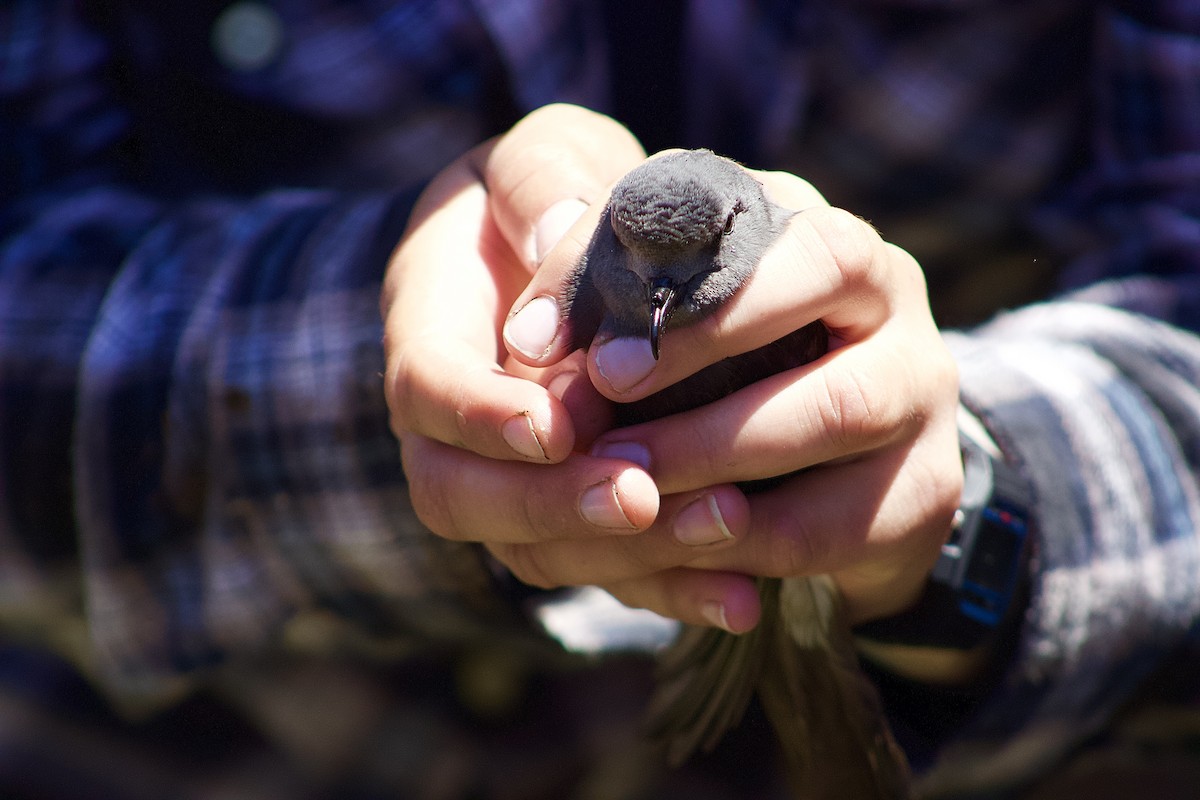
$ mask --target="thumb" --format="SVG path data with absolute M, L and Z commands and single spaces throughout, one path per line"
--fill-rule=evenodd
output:
M 480 167 L 489 196 L 491 214 L 511 248 L 533 273 L 544 257 L 587 207 L 604 199 L 609 185 L 646 157 L 634 136 L 614 119 L 578 106 L 554 103 L 529 113 L 495 144 Z
M 531 281 L 514 305 L 503 330 L 506 344 L 515 359 L 531 366 L 548 367 L 565 357 L 578 343 L 569 330 L 596 326 L 582 321 L 574 310 L 568 320 L 568 306 L 573 299 L 576 269 L 612 184 L 645 158 L 644 150 L 630 132 L 609 117 L 575 106 L 557 104 L 533 111 L 496 143 L 480 166 L 487 187 L 492 216 L 510 246 L 532 273 Z

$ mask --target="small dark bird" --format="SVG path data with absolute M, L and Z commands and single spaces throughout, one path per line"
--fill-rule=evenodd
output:
M 861 672 L 835 584 L 826 576 L 782 579 L 761 578 L 762 621 L 753 631 L 739 636 L 714 628 L 686 627 L 661 660 L 658 687 L 650 709 L 650 732 L 665 742 L 669 759 L 679 764 L 698 748 L 709 750 L 740 720 L 755 692 L 777 735 L 797 798 L 902 798 L 910 796 L 907 762 L 890 734 L 875 688 Z M 647 336 L 655 359 L 669 328 L 691 324 L 715 311 L 745 283 L 794 213 L 770 202 L 759 183 L 736 163 L 705 150 L 676 152 L 646 162 L 619 180 L 570 286 L 567 320 L 574 343 L 585 347 L 599 329 L 618 336 Z M 646 399 L 617 406 L 618 425 L 629 425 L 698 407 L 772 374 L 810 362 L 828 352 L 827 330 L 817 321 L 755 351 L 726 359 Z M 746 491 L 763 490 L 781 478 L 744 484 Z

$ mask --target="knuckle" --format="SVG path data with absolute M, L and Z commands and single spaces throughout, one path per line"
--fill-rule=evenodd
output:
M 436 342 L 431 342 L 426 338 L 417 338 L 394 344 L 387 370 L 385 390 L 392 429 L 396 432 L 408 431 L 437 438 L 445 438 L 438 434 L 439 421 L 426 411 L 432 406 L 430 400 L 443 378 L 431 370 L 431 365 L 441 365 L 442 361 L 437 356 L 439 348 Z M 452 409 L 457 407 L 457 402 L 448 404 Z M 441 410 L 445 404 L 438 404 L 437 410 Z
M 673 566 L 678 557 L 672 558 L 662 548 L 655 546 L 657 542 L 651 537 L 617 537 L 612 541 L 618 550 L 620 576 L 625 579 L 646 577 L 659 572 L 666 567 Z
M 476 403 L 471 391 L 471 381 L 487 367 L 460 364 L 436 341 L 424 337 L 411 340 L 395 350 L 389 366 L 386 383 L 390 425 L 397 434 L 407 431 L 426 436 L 459 447 L 466 447 L 468 442 L 477 441 L 479 437 Z
M 564 585 L 561 581 L 552 577 L 552 572 L 546 562 L 546 548 L 528 544 L 514 544 L 496 548 L 494 552 L 516 578 L 526 585 L 545 590 L 558 588 Z
M 530 481 L 513 511 L 513 521 L 522 536 L 540 539 L 557 539 L 567 537 L 580 525 L 576 505 L 566 499 L 571 495 L 555 482 Z
M 731 454 L 733 450 L 728 431 L 719 425 L 707 424 L 701 419 L 689 419 L 678 440 L 681 444 L 677 451 L 669 455 L 688 469 L 689 473 L 699 476 L 727 476 L 733 464 Z
M 389 423 L 394 434 L 399 436 L 402 431 L 412 430 L 413 421 L 411 416 L 413 385 L 410 359 L 406 357 L 403 348 L 393 349 L 387 369 L 385 384 L 385 397 L 389 413 Z
M 901 280 L 906 281 L 909 292 L 915 297 L 925 298 L 928 294 L 928 288 L 924 271 L 917 260 L 910 253 L 894 243 L 888 242 L 883 242 L 884 248 L 893 271 Z
M 957 444 L 957 437 L 946 437 L 952 440 L 941 457 L 935 459 L 928 469 L 926 503 L 928 514 L 939 528 L 944 528 L 953 518 L 960 504 L 964 481 L 964 475 Z
M 824 207 L 811 210 L 809 220 L 820 237 L 829 253 L 837 270 L 843 290 L 853 294 L 859 294 L 874 290 L 881 282 L 879 273 L 885 260 L 881 258 L 883 241 L 873 227 L 860 218 L 843 209 L 832 207 Z
M 607 118 L 587 108 L 569 103 L 555 102 L 542 106 L 526 115 L 513 130 L 523 133 L 529 128 L 550 128 L 571 132 L 577 129 L 588 130 L 597 125 L 605 125 Z
M 788 514 L 778 519 L 769 530 L 766 556 L 770 570 L 770 577 L 787 577 L 813 573 L 815 565 L 823 564 L 828 554 L 829 549 L 820 531 L 816 531 L 798 515 Z
M 952 356 L 949 350 L 942 344 L 936 350 L 941 353 L 941 357 L 932 359 L 933 378 L 935 385 L 941 388 L 952 406 L 956 406 L 959 392 L 959 371 L 957 363 Z
M 943 531 L 947 530 L 957 511 L 961 499 L 963 484 L 962 470 L 947 470 L 940 477 L 935 479 L 934 484 L 938 488 L 932 510 L 934 519 L 942 523 L 939 527 Z
M 672 593 L 659 591 L 655 581 L 633 579 L 599 584 L 603 589 L 625 606 L 632 609 L 647 609 L 668 617 L 678 618 L 680 603 L 672 597 Z
M 454 502 L 457 483 L 450 475 L 455 475 L 456 471 L 444 471 L 433 468 L 438 456 L 436 450 L 440 445 L 422 436 L 405 434 L 401 440 L 401 462 L 408 488 L 409 500 L 413 511 L 419 521 L 438 537 L 454 541 L 465 541 L 471 539 L 454 510 L 461 505 Z
M 513 163 L 520 165 L 522 171 L 514 175 L 508 186 L 502 187 L 513 194 L 528 190 L 530 181 L 534 180 L 542 170 L 550 169 L 560 173 L 577 169 L 577 156 L 574 149 L 559 139 L 522 142 L 519 146 L 519 152 L 515 154 Z
M 776 200 L 789 207 L 801 210 L 817 207 L 828 206 L 828 203 L 812 183 L 791 173 L 783 171 L 751 171 L 763 181 L 770 195 L 777 195 Z
M 894 434 L 897 422 L 885 399 L 886 394 L 881 392 L 875 377 L 858 370 L 843 369 L 824 371 L 824 392 L 818 406 L 820 426 L 830 445 L 838 452 L 859 450 L 877 445 Z
M 938 424 L 939 420 L 953 415 L 958 403 L 959 386 L 957 365 L 939 336 L 919 350 L 914 347 L 899 355 L 894 362 L 903 366 L 896 376 L 896 385 L 902 390 L 892 393 L 895 398 L 910 398 L 905 404 L 896 403 L 899 428 L 898 435 L 910 439 L 917 437 L 929 426 Z
M 412 474 L 409 478 L 409 490 L 412 507 L 417 519 L 427 528 L 439 537 L 450 540 L 459 540 L 463 538 L 443 493 L 442 482 L 424 479 Z

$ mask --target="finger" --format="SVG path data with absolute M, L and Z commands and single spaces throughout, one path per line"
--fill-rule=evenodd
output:
M 628 130 L 607 116 L 574 105 L 554 104 L 533 111 L 514 126 L 480 162 L 484 182 L 491 196 L 493 213 L 507 241 L 531 273 L 587 206 L 602 202 L 608 186 L 644 158 L 644 150 Z
M 600 320 L 600 309 L 576 302 L 576 288 L 586 249 L 606 205 L 597 201 L 585 209 L 543 258 L 537 271 L 514 303 L 503 330 L 504 343 L 514 357 L 529 365 L 542 366 L 553 364 L 578 348 L 585 347 Z
M 464 160 L 443 174 L 423 196 L 411 227 L 393 258 L 384 290 L 386 370 L 385 390 L 394 431 L 409 430 L 497 458 L 556 462 L 565 458 L 574 445 L 573 424 L 565 408 L 543 386 L 505 374 L 497 365 L 497 337 L 500 309 L 507 309 L 525 275 L 487 214 L 487 196 Z
M 759 593 L 753 579 L 742 574 L 679 568 L 664 571 L 642 578 L 606 585 L 605 589 L 627 606 L 647 609 L 687 624 L 718 627 L 736 634 L 747 632 L 757 625 L 761 615 Z
M 424 524 L 437 534 L 451 540 L 527 543 L 591 537 L 618 537 L 643 531 L 655 521 L 660 497 L 652 480 L 644 471 L 625 462 L 574 455 L 556 466 L 494 460 L 420 436 L 402 434 L 401 453 L 415 512 Z
M 545 386 L 552 396 L 558 399 L 566 408 L 575 429 L 575 447 L 577 452 L 585 452 L 600 435 L 612 428 L 614 404 L 596 391 L 587 373 L 584 353 L 580 351 L 546 369 L 533 368 L 511 358 L 506 361 L 504 367 L 506 373 L 533 381 Z
M 587 347 L 601 320 L 602 310 L 588 292 L 576 292 L 584 254 L 606 206 L 598 200 L 580 215 L 542 262 L 540 271 L 515 304 L 505 328 L 505 341 L 515 357 L 533 366 L 553 363 L 575 348 Z M 789 209 L 827 206 L 823 197 L 807 182 L 785 173 L 756 173 L 775 202 Z M 646 360 L 652 365 L 653 361 L 646 346 Z M 651 157 L 655 158 L 674 151 L 664 151 Z
M 663 493 L 690 491 L 714 483 L 749 481 L 783 475 L 818 464 L 874 451 L 898 442 L 911 441 L 930 423 L 947 424 L 957 399 L 957 376 L 954 362 L 936 335 L 916 336 L 906 330 L 907 320 L 896 320 L 867 341 L 845 346 L 832 356 L 805 366 L 773 375 L 707 405 L 650 422 L 604 433 L 589 450 L 593 455 L 628 458 L 648 469 Z
M 749 509 L 744 496 L 735 487 L 723 486 L 688 495 L 663 498 L 658 523 L 638 536 L 573 537 L 535 542 L 511 542 L 491 545 L 492 553 L 524 582 L 545 588 L 592 584 L 605 585 L 648 576 L 689 563 L 706 553 L 732 546 L 745 532 L 749 523 Z
M 587 347 L 601 323 L 603 311 L 595 295 L 579 283 L 586 250 L 607 206 L 607 199 L 612 183 L 642 160 L 644 154 L 634 161 L 621 160 L 622 170 L 610 176 L 610 183 L 586 209 L 579 209 L 573 224 L 560 231 L 556 243 L 542 259 L 537 273 L 515 303 L 504 328 L 504 338 L 511 355 L 527 364 L 542 366 L 553 364 L 575 349 Z M 672 151 L 665 151 L 652 157 L 658 157 Z
M 811 208 L 828 207 L 829 203 L 817 189 L 807 181 L 790 173 L 779 171 L 748 170 L 761 183 L 768 198 L 776 204 L 793 211 L 799 211 Z
M 691 566 L 779 577 L 832 573 L 845 597 L 848 614 L 854 622 L 896 613 L 912 603 L 934 563 L 949 532 L 961 492 L 962 472 L 957 450 L 957 434 L 953 429 L 937 430 L 911 447 L 896 447 L 861 461 L 821 467 L 794 477 L 778 489 L 751 496 L 751 528 L 736 546 L 700 557 Z
M 862 340 L 875 331 L 896 311 L 899 297 L 915 297 L 919 308 L 925 304 L 921 271 L 908 254 L 883 242 L 873 228 L 847 212 L 822 206 L 798 212 L 739 291 L 710 315 L 692 325 L 671 329 L 661 344 L 660 358 L 655 362 L 644 339 L 612 339 L 589 352 L 589 371 L 600 392 L 613 400 L 628 401 L 643 398 L 717 361 L 762 347 L 818 319 L 835 338 L 835 345 Z
M 532 264 L 522 263 L 535 222 L 563 197 L 588 196 L 627 168 L 622 163 L 640 158 L 640 148 L 626 130 L 604 117 L 575 107 L 555 106 L 533 113 L 504 137 L 476 148 L 435 180 L 419 200 L 404 241 L 390 264 L 383 295 L 388 372 L 386 391 L 393 430 L 410 430 L 496 458 L 558 462 L 571 451 L 576 436 L 569 412 L 538 384 L 514 381 L 496 367 L 502 354 L 497 352 L 500 323 L 528 278 Z

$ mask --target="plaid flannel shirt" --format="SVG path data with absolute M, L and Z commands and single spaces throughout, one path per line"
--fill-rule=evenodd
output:
M 470 646 L 454 670 L 512 673 L 512 657 L 553 660 L 471 548 L 434 538 L 414 520 L 382 397 L 378 282 L 420 185 L 457 154 L 545 102 L 572 101 L 619 114 L 652 146 L 710 146 L 758 166 L 791 169 L 911 251 L 928 270 L 935 313 L 945 325 L 968 324 L 1063 288 L 1077 293 L 948 337 L 960 362 L 964 398 L 1034 481 L 1040 530 L 1030 609 L 1008 672 L 970 719 L 924 753 L 923 791 L 931 797 L 1019 785 L 1106 727 L 1122 704 L 1195 652 L 1200 605 L 1197 466 L 1200 455 L 1200 13 L 1188 1 L 1055 3 L 958 0 L 829 4 L 695 0 L 661 5 L 541 1 L 186 3 L 11 0 L 0 7 L 0 618 L 4 633 L 0 702 L 21 725 L 0 735 L 0 782 L 43 796 L 147 796 L 215 794 L 218 784 L 281 797 L 369 795 L 383 787 L 438 797 L 501 796 L 559 796 L 586 783 L 542 737 L 540 761 L 489 733 L 483 746 L 412 711 L 414 696 L 442 683 L 411 672 L 431 645 Z M 521 706 L 525 714 L 628 732 L 615 719 L 638 704 L 597 701 L 601 671 L 629 689 L 628 664 L 615 656 L 607 666 L 551 679 L 555 700 Z M 620 762 L 654 786 L 646 760 L 577 735 L 596 764 Z M 775 786 L 738 775 L 688 796 L 765 796 Z M 196 750 L 202 734 L 238 743 L 240 756 Z M 590 780 L 630 780 L 629 769 L 589 771 Z M 220 714 L 199 711 L 198 696 L 222 698 Z M 103 702 L 72 676 L 77 669 L 106 695 Z M 161 741 L 171 723 L 194 731 Z M 474 763 L 467 783 L 446 777 Z

